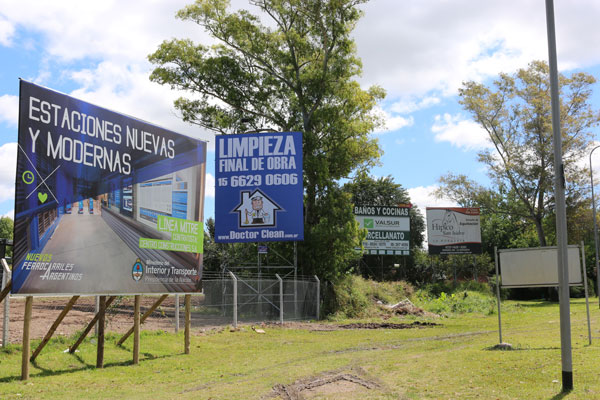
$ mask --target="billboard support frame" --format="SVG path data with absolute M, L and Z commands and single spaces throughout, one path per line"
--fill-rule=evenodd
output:
M 58 327 L 71 309 L 72 309 L 75 304 L 80 297 L 79 295 L 74 295 L 69 301 L 65 307 L 61 312 L 44 337 L 30 358 L 30 362 L 34 362 L 37 357 L 49 341 Z
M 582 273 L 582 281 L 579 283 L 571 284 L 568 286 L 584 286 L 584 290 L 586 302 L 588 333 L 589 344 L 592 345 L 591 323 L 589 309 L 589 301 L 586 270 L 584 245 L 583 240 L 580 245 L 576 245 L 579 249 L 580 263 L 579 267 Z M 499 343 L 503 345 L 502 332 L 501 308 L 500 287 L 502 286 L 499 271 L 499 260 L 498 256 L 499 252 L 496 246 L 494 248 L 496 276 L 496 289 L 498 309 Z M 559 285 L 552 285 L 550 286 L 546 285 L 544 286 L 518 286 L 521 287 L 556 287 Z M 506 286 L 510 288 L 515 286 Z M 522 249 L 513 249 L 516 250 L 524 250 Z

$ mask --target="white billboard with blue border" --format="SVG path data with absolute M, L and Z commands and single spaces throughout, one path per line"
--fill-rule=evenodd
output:
M 215 241 L 220 243 L 283 241 L 299 241 L 304 239 L 303 213 L 302 132 L 268 132 L 216 136 L 216 156 L 215 175 L 216 179 L 215 200 Z

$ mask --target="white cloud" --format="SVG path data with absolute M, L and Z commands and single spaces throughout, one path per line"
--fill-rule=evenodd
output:
M 397 113 L 402 114 L 408 114 L 420 110 L 425 109 L 440 103 L 440 98 L 436 96 L 427 96 L 419 99 L 415 96 L 406 96 L 395 102 L 390 106 L 390 110 Z
M 481 80 L 502 72 L 512 72 L 518 68 L 525 67 L 529 61 L 536 59 L 547 60 L 547 39 L 544 3 L 536 0 L 489 0 L 483 1 L 461 0 L 448 1 L 430 0 L 411 1 L 380 0 L 369 2 L 362 6 L 365 14 L 354 33 L 359 54 L 363 61 L 363 83 L 367 85 L 378 84 L 387 89 L 390 99 L 410 94 L 421 96 L 434 91 L 447 95 L 454 95 L 461 82 L 468 80 Z M 600 3 L 596 0 L 579 0 L 575 2 L 555 2 L 556 24 L 559 68 L 586 67 L 600 62 L 600 53 L 589 50 L 596 48 L 600 38 L 597 22 L 600 17 Z
M 15 30 L 14 26 L 10 21 L 0 18 L 0 45 L 5 46 L 10 46 L 12 43 L 12 39 Z
M 0 98 L 0 122 L 6 123 L 10 126 L 16 127 L 18 124 L 18 97 L 10 95 L 2 95 Z
M 14 220 L 14 210 L 14 209 L 7 212 L 2 216 L 4 217 L 8 217 Z
M 14 199 L 15 180 L 16 170 L 17 143 L 6 143 L 0 147 L 0 158 L 3 166 L 0 170 L 0 203 L 10 199 Z
M 148 78 L 150 71 L 150 65 L 125 65 L 110 61 L 104 61 L 94 69 L 88 69 L 71 72 L 71 78 L 79 84 L 80 88 L 72 92 L 71 95 L 99 106 L 138 118 L 188 136 L 213 142 L 214 135 L 202 128 L 183 122 L 177 115 L 172 102 L 182 94 L 174 91 L 167 86 L 162 86 L 152 82 Z
M 215 179 L 213 175 L 209 173 L 206 173 L 205 192 L 205 197 L 208 198 L 214 198 L 215 196 Z
M 425 215 L 425 209 L 428 207 L 445 207 L 456 206 L 456 203 L 448 199 L 440 199 L 434 196 L 434 192 L 440 187 L 437 185 L 432 185 L 428 186 L 421 186 L 408 189 L 407 190 L 409 194 L 412 204 L 420 209 L 423 215 Z
M 441 142 L 446 141 L 457 147 L 469 150 L 476 150 L 485 148 L 490 146 L 487 134 L 485 130 L 472 120 L 463 119 L 460 114 L 453 116 L 447 113 L 443 115 L 436 115 L 434 123 L 431 130 L 435 134 L 435 140 Z
M 414 122 L 413 116 L 405 117 L 398 115 L 394 115 L 390 113 L 379 107 L 374 110 L 374 113 L 380 116 L 384 121 L 384 126 L 381 128 L 373 132 L 376 133 L 380 133 L 391 132 L 399 130 L 405 127 L 413 126 Z

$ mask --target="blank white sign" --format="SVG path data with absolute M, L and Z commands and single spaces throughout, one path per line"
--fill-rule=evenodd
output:
M 558 274 L 557 247 L 544 247 L 542 248 L 514 249 L 499 250 L 500 271 L 502 287 L 545 287 L 558 286 Z M 569 280 L 570 285 L 583 285 L 580 260 L 580 251 L 578 246 L 568 246 L 568 258 Z

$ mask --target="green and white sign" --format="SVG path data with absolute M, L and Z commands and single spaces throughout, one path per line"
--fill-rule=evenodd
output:
M 409 207 L 379 206 L 354 206 L 354 212 L 355 218 L 361 228 L 367 229 L 367 239 L 362 243 L 366 254 L 401 255 L 409 255 L 410 243 L 410 224 Z
M 203 253 L 203 223 L 199 222 L 159 215 L 157 219 L 157 230 L 161 232 L 166 232 L 171 233 L 171 240 L 165 240 L 145 238 L 139 238 L 139 248 L 197 253 Z

